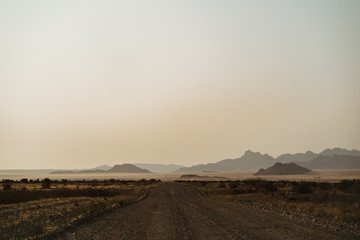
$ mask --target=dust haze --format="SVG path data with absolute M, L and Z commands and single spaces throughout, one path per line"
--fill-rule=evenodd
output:
M 0 3 L 0 239 L 200 239 L 360 239 L 360 233 L 360 67 L 360 1 L 342 0 L 297 1 L 293 0 L 185 1 L 154 0 L 122 1 L 105 0 L 80 1 L 11 0 Z
M 1 3 L 0 88 L 0 154 L 1 169 L 68 168 L 86 168 L 103 164 L 138 163 L 182 164 L 187 166 L 238 157 L 248 149 L 276 156 L 281 154 L 310 151 L 319 152 L 326 148 L 340 147 L 350 149 L 360 149 L 358 122 L 360 118 L 359 80 L 360 74 L 356 64 L 360 59 L 359 4 L 353 1 L 335 2 L 320 1 L 315 3 L 266 1 L 252 2 L 246 1 L 226 3 L 212 2 L 187 3 L 158 1 L 152 4 L 142 1 L 137 4 L 124 1 L 107 3 L 79 1 L 75 3 L 45 2 L 28 3 L 17 1 L 9 3 Z

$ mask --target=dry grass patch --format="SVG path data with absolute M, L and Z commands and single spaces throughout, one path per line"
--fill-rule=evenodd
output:
M 9 189 L 0 191 L 0 239 L 31 239 L 44 238 L 54 233 L 59 232 L 67 227 L 96 215 L 109 211 L 141 199 L 145 197 L 149 189 L 157 185 L 157 181 L 103 181 L 55 182 L 51 182 L 50 188 L 45 188 L 41 182 L 24 183 L 15 181 Z
M 267 181 L 259 179 L 250 179 L 252 180 L 234 181 L 177 181 L 181 183 L 198 188 L 213 197 L 237 202 L 249 206 L 253 206 L 268 209 L 275 209 L 279 212 L 285 212 L 294 213 L 333 220 L 340 220 L 346 223 L 360 226 L 360 180 L 345 180 L 338 182 L 306 182 L 284 181 Z

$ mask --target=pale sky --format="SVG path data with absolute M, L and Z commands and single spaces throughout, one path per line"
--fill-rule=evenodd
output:
M 354 0 L 283 0 L 215 1 L 211 0 L 115 1 L 56 1 L 0 0 L 0 169 L 27 168 L 86 168 L 104 164 L 138 163 L 162 163 L 190 165 L 240 157 L 248 149 L 277 156 L 283 153 L 295 153 L 310 150 L 318 153 L 326 148 L 340 147 L 350 149 L 360 149 L 360 1 Z

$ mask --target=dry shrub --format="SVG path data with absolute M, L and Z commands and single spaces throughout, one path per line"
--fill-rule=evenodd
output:
M 339 190 L 344 192 L 349 193 L 360 194 L 360 180 L 355 180 L 355 179 L 353 180 L 342 180 L 337 186 Z
M 336 220 L 340 220 L 351 224 L 355 223 L 360 225 L 360 180 L 344 180 L 338 183 L 324 182 L 308 182 L 304 181 L 300 182 L 292 181 L 267 181 L 260 179 L 251 179 L 242 181 L 221 181 L 203 186 L 197 184 L 192 186 L 199 187 L 207 192 L 208 195 L 223 199 L 232 200 L 248 205 L 264 207 L 268 208 L 270 206 L 277 209 L 300 213 L 322 218 L 329 218 L 330 221 Z M 193 184 L 191 181 L 187 184 Z
M 294 182 L 292 187 L 292 191 L 296 194 L 309 194 L 313 193 L 313 190 L 311 186 L 313 184 L 310 182 L 305 182 L 301 181 L 303 182 Z
M 239 182 L 233 181 L 231 182 L 229 182 L 228 185 L 231 190 L 233 190 L 239 187 Z
M 7 179 L 3 180 L 2 179 L 3 190 L 6 190 L 4 191 L 10 190 L 12 185 L 14 181 Z
M 265 193 L 274 193 L 278 191 L 278 188 L 274 182 L 270 181 L 262 181 L 258 183 L 258 192 Z
M 224 182 L 225 181 L 219 181 L 218 186 L 220 188 L 225 188 L 226 186 Z

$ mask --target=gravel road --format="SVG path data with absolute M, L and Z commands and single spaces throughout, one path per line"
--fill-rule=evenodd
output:
M 157 188 L 151 190 L 146 198 L 134 204 L 116 210 L 110 213 L 94 218 L 67 232 L 62 234 L 58 239 L 147 239 L 155 240 L 166 239 L 184 240 L 189 239 L 277 239 L 345 239 L 356 239 L 354 236 L 333 232 L 313 226 L 302 225 L 298 222 L 294 222 L 285 217 L 270 214 L 264 211 L 231 204 L 211 199 L 195 189 L 174 183 L 163 183 Z

